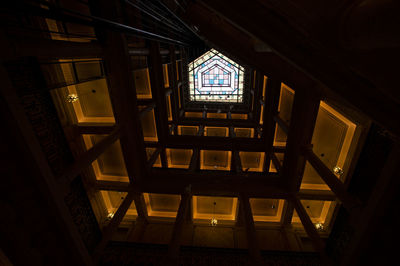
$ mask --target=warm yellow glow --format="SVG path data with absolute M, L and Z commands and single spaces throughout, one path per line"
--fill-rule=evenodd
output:
M 236 220 L 237 214 L 238 201 L 237 198 L 225 197 L 219 197 L 197 196 L 193 196 L 193 219 L 198 220 L 204 220 L 209 221 L 212 219 L 230 221 Z M 214 207 L 213 202 L 216 202 L 216 209 L 214 212 Z M 206 205 L 207 209 L 204 209 L 204 205 Z M 221 212 L 222 209 L 224 213 Z
M 282 217 L 283 208 L 284 204 L 284 200 L 280 199 L 277 206 L 274 207 L 277 208 L 277 211 L 275 216 L 257 215 L 253 215 L 253 217 L 254 221 L 261 222 L 280 222 Z M 250 204 L 252 207 L 252 199 L 250 199 Z
M 231 151 L 223 151 L 205 150 L 201 150 L 200 153 L 200 169 L 205 170 L 230 170 L 231 160 Z
M 162 217 L 169 218 L 174 218 L 176 217 L 179 206 L 179 202 L 181 198 L 180 195 L 154 194 L 156 193 L 143 193 L 144 198 L 145 202 L 147 208 L 148 216 Z M 157 206 L 153 201 L 153 206 L 150 197 L 155 196 L 163 197 L 165 199 L 163 200 L 162 201 L 163 206 Z M 177 204 L 174 204 L 170 202 L 175 202 L 178 198 Z M 162 211 L 156 209 L 163 209 Z M 166 210 L 166 209 L 170 209 L 171 210 Z

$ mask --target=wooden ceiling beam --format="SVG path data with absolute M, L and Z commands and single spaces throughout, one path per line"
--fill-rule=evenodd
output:
M 166 101 L 166 91 L 164 83 L 163 70 L 162 62 L 160 52 L 160 48 L 159 43 L 154 41 L 149 42 L 150 47 L 149 62 L 149 70 L 151 87 L 153 98 L 156 102 L 155 111 L 155 118 L 157 126 L 157 135 L 160 142 L 163 148 L 160 155 L 161 157 L 161 163 L 163 168 L 168 167 L 167 163 L 167 159 L 165 149 L 166 140 L 168 135 L 168 121 Z
M 168 65 L 168 76 L 170 89 L 171 87 L 173 91 L 170 97 L 171 109 L 172 115 L 172 119 L 175 123 L 178 119 L 178 89 L 178 85 L 176 69 L 176 60 L 175 47 L 174 45 L 170 45 L 169 47 L 171 64 Z M 176 136 L 178 133 L 177 127 L 174 127 L 174 132 Z
M 255 122 L 254 133 L 254 137 L 256 138 L 258 137 L 257 128 L 259 126 L 261 114 L 261 106 L 260 101 L 262 96 L 263 90 L 263 84 L 264 76 L 260 71 L 256 71 L 256 77 L 254 98 L 253 105 L 253 118 Z
M 102 124 L 96 123 L 90 124 L 92 123 L 79 123 L 77 124 L 72 126 L 72 130 L 76 131 L 78 135 L 79 134 L 92 134 L 107 135 L 111 133 L 115 130 L 116 126 L 115 124 L 107 123 Z
M 204 118 L 180 118 L 182 119 L 178 120 L 177 124 L 182 125 L 196 125 L 203 124 L 206 126 L 210 126 L 227 127 L 231 126 L 235 127 L 246 128 L 254 128 L 256 124 L 252 121 L 241 119 L 226 119 L 208 118 L 202 119 Z
M 253 216 L 248 196 L 244 194 L 240 194 L 239 199 L 239 204 L 243 206 L 242 207 L 244 218 L 244 223 L 246 231 L 247 244 L 249 251 L 250 256 L 253 260 L 256 266 L 257 265 L 261 265 L 262 259 L 259 245 L 254 223 Z
M 70 184 L 78 175 L 91 166 L 92 162 L 96 160 L 101 154 L 115 142 L 119 139 L 120 135 L 120 128 L 121 127 L 117 126 L 112 133 L 103 139 L 81 155 L 75 160 L 73 164 L 66 168 L 59 178 L 59 181 L 63 188 L 65 194 L 69 192 L 70 188 Z
M 80 58 L 87 58 L 102 57 L 104 53 L 102 46 L 96 42 L 85 42 L 87 43 L 56 40 L 52 40 L 41 38 L 31 38 L 24 36 L 23 38 L 19 37 L 14 37 L 8 38 L 8 45 L 13 48 L 9 50 L 12 53 L 6 53 L 4 49 L 1 54 L 3 59 L 11 58 L 15 57 L 34 56 L 41 58 Z
M 207 150 L 227 150 L 250 151 L 257 151 L 264 152 L 265 150 L 264 143 L 262 139 L 247 138 L 233 138 L 225 137 L 203 136 L 198 136 L 181 135 L 177 136 L 169 136 L 167 142 L 166 146 L 172 148 L 180 148 L 184 149 L 191 148 L 197 148 Z
M 279 102 L 279 98 L 281 86 L 281 81 L 274 77 L 268 76 L 265 91 L 265 95 L 264 99 L 265 103 L 264 107 L 262 131 L 262 136 L 265 141 L 265 151 L 266 149 L 265 157 L 265 161 L 264 170 L 268 172 L 270 165 L 273 153 L 273 145 L 275 134 L 276 124 L 273 118 L 277 111 Z
M 184 224 L 190 207 L 189 206 L 192 196 L 189 191 L 181 195 L 181 198 L 178 210 L 173 229 L 170 242 L 168 248 L 168 252 L 169 258 L 173 260 L 177 260 L 179 256 L 180 247 L 182 239 Z
M 286 148 L 281 174 L 283 179 L 286 180 L 287 184 L 294 192 L 299 190 L 305 166 L 305 159 L 302 153 L 303 147 L 310 146 L 319 107 L 319 100 L 318 95 L 315 95 L 311 90 L 304 89 L 295 92 L 293 107 L 291 117 L 291 121 L 288 132 Z
M 327 261 L 327 256 L 325 252 L 325 244 L 321 238 L 317 230 L 311 220 L 305 209 L 301 203 L 301 202 L 296 196 L 292 196 L 290 200 L 294 207 L 296 211 L 307 234 L 312 241 L 312 243 L 316 251 L 320 253 L 323 260 Z M 328 265 L 332 265 L 330 264 L 325 264 Z
M 101 241 L 100 242 L 96 247 L 93 252 L 92 256 L 95 263 L 97 265 L 99 261 L 103 251 L 109 241 L 111 240 L 112 236 L 117 229 L 124 217 L 129 208 L 134 200 L 135 194 L 134 192 L 128 192 L 127 196 L 124 199 L 107 226 L 104 228 Z
M 330 169 L 319 159 L 317 155 L 315 155 L 311 148 L 304 148 L 304 154 L 306 159 L 312 166 L 337 197 L 342 203 L 345 208 L 350 212 L 352 212 L 356 208 L 361 206 L 361 202 L 357 198 L 353 196 L 346 190 L 345 186 L 341 180 L 333 173 L 331 169 Z
M 125 34 L 100 28 L 96 28 L 96 34 L 100 35 L 99 39 L 103 40 L 104 60 L 109 91 L 112 102 L 114 114 L 117 123 L 121 125 L 121 137 L 120 141 L 123 155 L 130 182 L 139 182 L 144 179 L 146 175 L 146 153 L 143 138 L 142 128 L 137 107 L 137 100 L 134 76 L 132 74 L 132 62 L 129 55 L 129 50 Z M 117 2 L 104 0 L 95 3 L 97 5 L 90 5 L 91 13 L 96 16 L 115 21 L 121 22 L 120 7 Z

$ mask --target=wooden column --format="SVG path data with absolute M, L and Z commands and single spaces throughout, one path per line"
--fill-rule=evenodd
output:
M 169 48 L 170 55 L 170 59 L 171 61 L 169 69 L 169 83 L 170 89 L 171 87 L 173 91 L 170 96 L 171 102 L 172 119 L 176 124 L 178 120 L 178 108 L 179 110 L 178 103 L 178 84 L 176 72 L 176 60 L 175 47 L 171 44 Z M 176 126 L 174 129 L 174 134 L 178 136 L 178 131 Z
M 253 217 L 250 204 L 249 199 L 246 195 L 242 194 L 239 197 L 239 201 L 243 208 L 244 220 L 246 232 L 247 241 L 248 245 L 249 253 L 251 257 L 257 265 L 261 263 L 262 259 L 259 247 L 258 240 L 256 233 Z
M 317 172 L 342 203 L 345 208 L 351 213 L 354 209 L 354 208 L 361 205 L 361 202 L 350 194 L 347 191 L 343 183 L 334 174 L 314 153 L 311 148 L 305 148 L 304 153 L 306 158 Z
M 134 200 L 135 194 L 134 192 L 129 192 L 123 201 L 105 229 L 103 231 L 102 238 L 99 244 L 98 244 L 93 252 L 92 256 L 95 263 L 98 263 L 99 260 L 103 251 L 107 244 L 111 239 L 113 234 L 117 229 L 119 225 L 124 217 L 127 211 L 131 205 L 133 200 Z
M 96 32 L 101 34 L 104 53 L 104 60 L 109 91 L 112 102 L 114 114 L 117 123 L 121 125 L 121 137 L 120 141 L 127 171 L 131 183 L 140 182 L 146 177 L 146 153 L 144 145 L 142 129 L 137 106 L 137 100 L 134 76 L 132 74 L 132 62 L 130 58 L 127 41 L 125 35 L 117 32 L 97 28 Z M 118 2 L 102 0 L 90 6 L 92 14 L 103 18 L 121 22 L 120 7 Z
M 155 112 L 155 116 L 157 127 L 157 133 L 159 141 L 162 145 L 161 158 L 161 163 L 163 168 L 168 168 L 165 148 L 166 140 L 168 136 L 168 121 L 167 112 L 165 91 L 163 75 L 162 63 L 160 53 L 160 48 L 158 42 L 151 41 L 150 45 L 149 66 L 151 87 L 153 98 L 156 102 Z
M 264 103 L 266 103 L 264 107 L 263 120 L 263 125 L 262 136 L 265 142 L 265 163 L 264 170 L 269 171 L 270 162 L 272 153 L 275 130 L 276 124 L 273 118 L 277 111 L 278 107 L 280 90 L 281 86 L 281 81 L 274 77 L 269 77 L 267 80 Z
M 256 79 L 255 88 L 254 99 L 253 110 L 254 116 L 253 116 L 256 127 L 255 125 L 254 130 L 254 137 L 256 138 L 258 137 L 257 132 L 257 128 L 259 124 L 260 120 L 261 112 L 261 106 L 260 101 L 262 96 L 263 88 L 263 74 L 259 71 L 257 71 L 256 74 Z
M 286 150 L 282 167 L 282 177 L 287 183 L 290 190 L 295 191 L 299 189 L 305 165 L 305 159 L 302 155 L 302 148 L 311 144 L 312 137 L 319 106 L 319 98 L 311 89 L 305 88 L 300 88 L 295 91 L 295 94 L 289 130 L 287 140 Z
M 181 195 L 181 199 L 178 211 L 173 229 L 172 235 L 168 249 L 168 254 L 170 258 L 174 260 L 178 259 L 179 253 L 180 244 L 182 236 L 185 219 L 187 215 L 187 212 L 189 208 L 189 204 L 192 196 L 190 192 L 185 192 L 185 193 Z

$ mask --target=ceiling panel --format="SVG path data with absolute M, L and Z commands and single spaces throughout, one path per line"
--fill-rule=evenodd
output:
M 93 169 L 97 180 L 104 180 L 117 181 L 128 182 L 129 180 L 121 148 L 120 141 L 118 140 L 110 145 L 92 164 Z M 100 142 L 107 135 L 82 135 L 83 137 L 86 148 L 88 150 L 96 144 Z
M 204 170 L 230 170 L 231 158 L 231 151 L 223 151 L 205 150 L 201 150 L 200 155 L 200 168 Z
M 284 200 L 274 199 L 273 199 L 250 198 L 250 205 L 252 210 L 253 216 L 254 221 L 265 222 L 280 222 L 281 220 L 284 202 Z
M 152 97 L 149 74 L 148 69 L 139 69 L 141 70 L 136 70 L 133 72 L 137 96 L 138 99 L 151 99 Z
M 163 217 L 168 218 L 176 217 L 180 202 L 180 195 L 166 194 L 143 193 L 148 213 L 149 216 Z
M 229 135 L 229 129 L 225 127 L 205 127 L 204 130 L 204 135 L 207 136 L 213 136 L 224 137 L 228 137 Z
M 234 128 L 235 136 L 237 137 L 250 138 L 254 137 L 254 129 L 252 128 Z
M 239 152 L 240 160 L 241 158 L 242 170 L 245 171 L 251 171 L 262 172 L 263 170 L 265 153 L 261 152 Z
M 214 118 L 225 119 L 227 118 L 227 114 L 225 113 L 207 113 L 207 118 Z
M 148 112 L 144 114 L 144 115 L 141 119 L 141 123 L 143 132 L 144 140 L 147 141 L 158 141 L 156 124 L 155 121 L 154 110 L 152 110 Z
M 182 168 L 187 169 L 189 166 L 193 152 L 191 149 L 166 149 L 167 154 L 168 166 L 170 168 Z
M 329 201 L 307 200 L 301 200 L 301 203 L 309 216 L 311 219 L 313 223 L 320 223 L 326 226 L 329 225 L 336 205 L 336 202 Z M 297 212 L 295 211 L 292 218 L 292 223 L 301 223 L 300 219 L 298 216 Z
M 196 126 L 178 126 L 178 134 L 181 135 L 197 135 L 198 131 L 198 127 Z
M 337 166 L 346 171 L 345 162 L 351 159 L 348 154 L 353 137 L 356 125 L 334 110 L 334 109 L 323 102 L 321 102 L 312 139 L 313 151 L 320 160 L 332 171 Z M 328 187 L 311 165 L 312 164 L 307 163 L 304 173 L 301 188 L 304 189 L 329 189 Z M 343 181 L 344 176 L 342 178 Z
M 237 210 L 237 198 L 225 197 L 220 197 L 198 196 L 193 196 L 193 219 L 204 219 L 208 220 L 213 218 L 213 217 L 219 220 L 236 220 Z M 216 203 L 214 206 L 214 202 Z

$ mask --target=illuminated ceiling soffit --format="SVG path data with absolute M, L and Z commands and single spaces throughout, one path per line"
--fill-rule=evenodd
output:
M 238 103 L 242 103 L 243 99 L 244 75 L 245 69 L 235 62 L 214 49 L 210 50 L 192 62 L 188 63 L 189 83 L 189 92 L 191 101 L 214 102 L 220 102 L 227 103 L 231 102 Z

